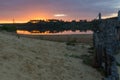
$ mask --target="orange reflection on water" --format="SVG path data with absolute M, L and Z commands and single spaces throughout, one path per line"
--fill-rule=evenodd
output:
M 32 33 L 26 30 L 17 30 L 17 32 L 16 30 L 17 34 L 30 34 Z
M 30 34 L 35 35 L 45 35 L 45 34 L 49 35 L 50 33 L 50 31 L 41 32 L 37 30 L 34 30 L 30 32 L 32 33 Z
M 47 35 L 45 34 L 49 35 L 50 33 L 50 31 L 41 32 L 37 30 L 34 30 L 30 32 L 26 30 L 17 30 L 16 33 L 19 34 L 32 35 Z
M 33 31 L 30 32 L 32 33 L 39 33 L 41 32 L 37 30 L 33 30 Z
M 81 32 L 78 30 L 74 31 L 74 32 L 70 30 L 56 33 L 52 33 L 49 31 L 41 32 L 38 30 L 34 30 L 30 32 L 31 31 L 23 30 L 17 30 L 16 33 L 19 34 L 32 35 L 65 35 L 78 34 L 93 34 L 93 31 L 89 30 L 85 32 L 86 31 Z

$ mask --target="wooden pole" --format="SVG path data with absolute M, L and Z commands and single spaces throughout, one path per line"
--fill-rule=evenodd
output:
M 120 9 L 118 12 L 118 21 L 120 21 Z
M 99 20 L 101 20 L 101 13 L 99 13 Z

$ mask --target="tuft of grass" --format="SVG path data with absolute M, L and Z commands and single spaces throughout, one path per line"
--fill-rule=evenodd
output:
M 94 47 L 90 47 L 90 48 L 87 49 L 89 50 L 94 50 Z
M 97 71 L 103 76 L 105 76 L 105 71 L 101 68 L 96 68 Z
M 82 59 L 84 64 L 89 66 L 93 67 L 93 55 L 81 55 L 81 59 Z M 101 68 L 96 68 L 97 71 L 103 76 L 105 76 L 105 73 L 103 69 Z
M 116 62 L 118 63 L 116 63 L 118 67 L 119 66 L 120 68 L 120 63 Z
M 78 58 L 80 59 L 80 56 L 78 55 L 73 54 L 71 55 L 66 54 L 63 56 L 67 57 Z
M 83 46 L 82 44 L 81 48 L 85 48 L 84 44 Z
M 3 58 L 1 59 L 8 60 L 9 58 L 9 57 L 5 55 L 1 57 Z
M 92 58 L 92 56 L 90 55 L 81 55 L 80 57 L 83 61 L 83 63 L 87 65 L 92 66 L 92 61 L 93 63 Z
M 80 56 L 78 55 L 72 55 L 74 54 L 70 55 L 69 57 L 78 58 L 80 59 Z
M 87 52 L 93 54 L 95 52 L 91 50 L 90 50 Z
M 94 47 L 90 47 L 89 49 L 88 47 L 88 53 L 93 54 L 95 53 L 95 51 Z
M 69 57 L 69 55 L 67 54 L 63 55 L 66 57 Z
M 85 54 L 80 56 L 81 59 L 85 59 L 89 57 L 90 56 Z
M 75 43 L 69 42 L 67 42 L 66 45 L 75 46 Z
M 76 39 L 74 39 L 65 43 L 67 44 L 65 45 L 75 46 L 77 42 Z

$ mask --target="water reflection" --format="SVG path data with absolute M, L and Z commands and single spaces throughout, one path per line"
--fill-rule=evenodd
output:
M 64 35 L 77 34 L 93 34 L 93 32 L 91 30 L 83 31 L 76 30 L 76 31 L 69 30 L 60 32 L 53 31 L 56 33 L 52 33 L 49 31 L 41 32 L 37 30 L 30 31 L 24 30 L 17 30 L 16 33 L 19 34 L 32 35 Z

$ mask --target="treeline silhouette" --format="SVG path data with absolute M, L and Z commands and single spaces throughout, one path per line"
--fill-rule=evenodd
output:
M 35 30 L 39 31 L 40 32 L 50 31 L 48 32 L 53 33 L 61 32 L 69 30 L 74 31 L 78 30 L 82 31 L 93 30 L 94 28 L 93 21 L 90 21 L 90 22 L 86 20 L 75 21 L 75 20 L 70 21 L 66 21 L 54 19 L 50 19 L 48 20 L 44 21 L 46 20 L 30 20 L 29 22 L 25 23 L 19 23 L 5 24 L 0 24 L 0 25 L 4 25 L 1 27 L 0 26 L 0 30 L 4 30 L 16 32 L 14 31 L 19 30 L 26 30 L 32 32 Z
M 66 30 L 70 30 L 74 31 L 78 30 L 83 31 L 92 30 L 93 29 L 91 24 L 92 23 L 85 20 L 75 21 L 76 20 L 70 21 L 66 21 L 54 19 L 50 19 L 46 21 L 44 20 L 31 20 L 27 23 L 23 24 L 19 24 L 19 27 L 17 24 L 17 29 L 22 30 L 27 30 L 31 32 L 34 30 L 37 30 L 41 32 L 50 31 L 48 32 L 54 33 L 61 32 Z

